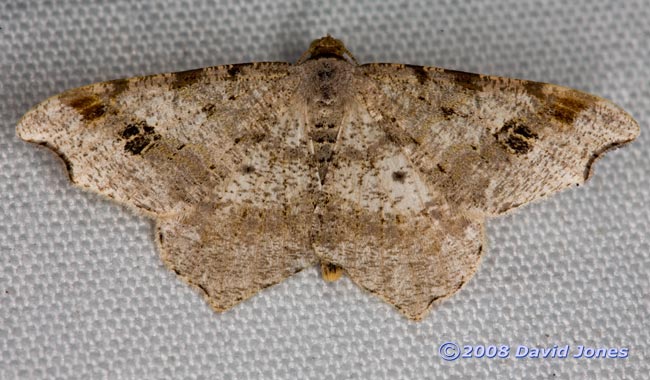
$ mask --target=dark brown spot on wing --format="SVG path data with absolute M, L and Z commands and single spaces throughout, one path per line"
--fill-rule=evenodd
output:
M 126 128 L 121 132 L 121 136 L 125 139 L 128 139 L 140 133 L 140 131 L 136 124 L 128 124 Z
M 392 173 L 392 179 L 397 182 L 402 183 L 404 183 L 407 175 L 407 173 L 403 171 L 396 171 Z
M 484 81 L 479 74 L 469 73 L 460 71 L 450 70 L 445 70 L 442 71 L 453 79 L 454 83 L 460 86 L 473 91 L 479 91 L 483 89 L 484 85 Z
M 544 102 L 548 99 L 548 95 L 545 94 L 543 90 L 547 84 L 539 82 L 529 81 L 523 81 L 523 85 L 526 91 L 531 95 Z
M 247 66 L 250 64 L 233 64 L 228 68 L 227 72 L 230 77 L 229 79 L 236 79 L 237 76 L 241 73 L 241 69 L 245 66 Z
M 589 105 L 595 102 L 596 98 L 590 95 L 574 91 L 568 91 L 568 96 L 559 96 L 550 91 L 550 94 L 545 94 L 544 89 L 553 87 L 554 85 L 538 82 L 530 82 L 526 81 L 522 84 L 528 93 L 540 101 L 542 112 L 546 113 L 561 123 L 571 125 L 579 113 L 586 109 Z
M 411 70 L 413 74 L 417 79 L 420 84 L 424 84 L 429 78 L 428 72 L 426 70 L 423 66 L 411 65 L 405 65 L 405 67 Z
M 446 119 L 448 119 L 455 115 L 456 113 L 454 109 L 450 107 L 448 107 L 442 106 L 440 110 L 441 110 L 441 112 Z
M 125 143 L 125 151 L 127 151 L 134 155 L 138 155 L 151 143 L 151 139 L 147 136 L 138 136 L 131 140 L 130 140 Z
M 250 174 L 255 172 L 255 167 L 251 165 L 244 165 L 242 168 L 242 172 L 245 174 Z
M 128 87 L 129 80 L 127 79 L 116 79 L 118 80 L 114 80 L 107 82 L 112 85 L 112 89 L 109 95 L 111 97 L 116 97 L 126 90 Z
M 204 69 L 196 69 L 192 70 L 178 72 L 173 74 L 173 81 L 170 88 L 176 89 L 190 86 L 195 83 L 199 81 L 204 75 Z
M 74 109 L 80 114 L 85 121 L 92 121 L 103 116 L 106 112 L 106 107 L 98 96 L 88 93 L 89 90 L 82 88 L 69 91 L 60 96 L 61 102 Z
M 513 128 L 512 129 L 513 133 L 516 134 L 520 135 L 526 138 L 533 138 L 537 139 L 538 135 L 530 130 L 526 125 L 521 124 L 517 124 L 515 123 Z
M 532 145 L 526 140 L 520 137 L 515 135 L 511 135 L 506 139 L 505 143 L 514 153 L 519 154 L 524 154 L 528 152 L 532 149 Z
M 104 115 L 106 111 L 106 107 L 102 104 L 91 104 L 89 106 L 79 110 L 79 111 L 84 119 L 90 121 L 98 118 Z
M 125 128 L 119 135 L 121 138 L 127 140 L 124 146 L 124 150 L 134 155 L 140 154 L 152 144 L 161 139 L 161 136 L 155 132 L 155 128 L 149 125 L 144 120 L 139 122 L 128 124 Z M 183 145 L 179 150 L 182 149 Z
M 553 117 L 559 121 L 566 124 L 572 124 L 579 113 L 588 107 L 589 103 L 586 99 L 582 99 L 578 97 L 568 97 L 564 98 L 557 98 L 553 105 L 552 112 Z
M 110 81 L 97 85 L 93 85 L 70 90 L 63 93 L 59 98 L 62 103 L 76 110 L 82 117 L 84 121 L 90 122 L 100 118 L 106 114 L 109 109 L 110 99 L 114 98 L 123 92 L 128 88 L 129 79 L 119 79 Z M 99 91 L 99 87 L 105 89 L 105 92 Z
M 494 136 L 501 145 L 515 154 L 525 154 L 532 150 L 534 142 L 539 136 L 520 120 L 513 119 L 506 122 L 503 126 Z

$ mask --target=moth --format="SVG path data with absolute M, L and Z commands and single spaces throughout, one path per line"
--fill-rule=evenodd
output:
M 16 130 L 21 139 L 52 149 L 63 161 L 73 184 L 114 200 L 155 221 L 158 248 L 165 265 L 201 293 L 212 308 L 221 312 L 307 267 L 320 264 L 324 280 L 334 280 L 344 274 L 361 287 L 389 303 L 410 319 L 420 320 L 434 304 L 456 293 L 474 275 L 484 250 L 485 220 L 589 179 L 593 164 L 604 152 L 636 139 L 640 128 L 630 115 L 606 99 L 556 85 L 412 65 L 376 63 L 359 65 L 341 41 L 329 36 L 315 40 L 296 63 L 264 62 L 228 65 L 97 83 L 63 92 L 34 107 L 20 121 Z

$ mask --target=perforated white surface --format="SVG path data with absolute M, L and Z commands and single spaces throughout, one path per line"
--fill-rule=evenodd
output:
M 646 1 L 526 1 L 410 2 L 338 1 L 329 3 L 293 1 L 216 2 L 198 1 L 4 1 L 0 3 L 0 379 L 318 378 L 502 378 L 642 379 L 650 372 L 650 296 L 650 181 L 649 177 L 650 117 L 650 4 Z M 69 185 L 63 166 L 51 152 L 19 141 L 14 134 L 15 123 L 31 106 L 64 89 L 103 80 L 237 62 L 268 60 L 295 61 L 312 40 L 328 32 L 344 41 L 360 62 L 384 61 L 428 65 L 556 83 L 608 97 L 630 112 L 641 124 L 641 138 L 597 162 L 591 182 L 488 223 L 489 248 L 478 273 L 461 292 L 432 311 L 422 323 L 409 322 L 390 307 L 347 281 L 325 284 L 315 268 L 299 274 L 223 314 L 215 314 L 196 293 L 164 268 L 154 247 L 151 223 L 119 206 Z M 548 347 L 571 346 L 629 348 L 626 359 L 515 359 L 517 345 Z M 511 345 L 508 359 L 442 359 L 437 348 L 447 340 L 460 344 Z

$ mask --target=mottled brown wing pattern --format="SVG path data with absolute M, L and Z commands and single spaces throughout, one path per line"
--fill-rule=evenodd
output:
M 300 130 L 300 114 L 277 98 L 289 99 L 300 79 L 290 75 L 291 65 L 283 63 L 256 63 L 232 65 L 99 83 L 67 91 L 45 101 L 27 113 L 19 123 L 18 135 L 25 140 L 45 145 L 57 152 L 66 164 L 72 182 L 81 187 L 105 195 L 156 219 L 162 258 L 168 267 L 203 292 L 214 309 L 223 310 L 317 261 L 309 242 L 309 223 L 305 221 L 313 210 L 313 172 L 304 143 L 296 135 Z
M 367 93 L 366 100 L 371 110 L 396 124 L 412 142 L 403 148 L 405 153 L 431 188 L 445 195 L 449 204 L 458 209 L 477 215 L 494 216 L 572 185 L 582 184 L 590 176 L 593 162 L 605 151 L 633 140 L 639 133 L 639 126 L 625 111 L 607 100 L 569 88 L 543 83 L 453 71 L 436 68 L 393 64 L 368 64 L 360 67 L 363 73 L 376 83 Z
M 635 139 L 640 128 L 628 114 L 607 100 L 561 86 L 425 67 L 394 64 L 358 65 L 342 42 L 329 36 L 314 41 L 297 63 L 258 63 L 224 66 L 99 83 L 63 92 L 35 107 L 21 119 L 17 132 L 22 139 L 50 147 L 63 159 L 74 184 L 114 199 L 155 219 L 160 252 L 166 266 L 200 291 L 215 310 L 224 310 L 319 260 L 326 280 L 336 280 L 344 271 L 353 281 L 394 306 L 410 319 L 422 319 L 433 303 L 457 292 L 476 272 L 484 246 L 483 220 L 589 179 L 593 162 L 605 151 Z

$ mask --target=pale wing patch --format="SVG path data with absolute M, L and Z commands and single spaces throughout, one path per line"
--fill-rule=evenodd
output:
M 311 185 L 314 178 L 310 178 L 311 168 L 300 160 L 278 163 L 267 150 L 259 147 L 252 151 L 247 153 L 247 158 L 243 160 L 238 170 L 228 181 L 219 199 L 225 203 L 229 203 L 233 205 L 250 205 L 261 208 L 272 207 L 280 207 L 288 201 L 304 195 Z M 308 156 L 305 151 L 302 156 Z
M 431 195 L 416 170 L 409 162 L 404 154 L 398 150 L 398 151 L 384 157 L 377 162 L 376 173 L 368 173 L 364 178 L 364 187 L 368 190 L 375 188 L 385 189 L 386 197 L 382 206 L 383 210 L 393 210 L 397 213 L 401 213 L 418 212 L 426 209 L 428 203 L 432 201 Z
M 412 213 L 416 213 L 426 209 L 432 200 L 432 196 L 413 167 L 409 164 L 404 156 L 400 154 L 380 158 L 373 167 L 368 167 L 362 162 L 341 160 L 337 162 L 338 168 L 331 173 L 331 185 L 327 186 L 325 191 L 360 208 L 373 212 L 382 212 L 392 214 L 406 215 Z

